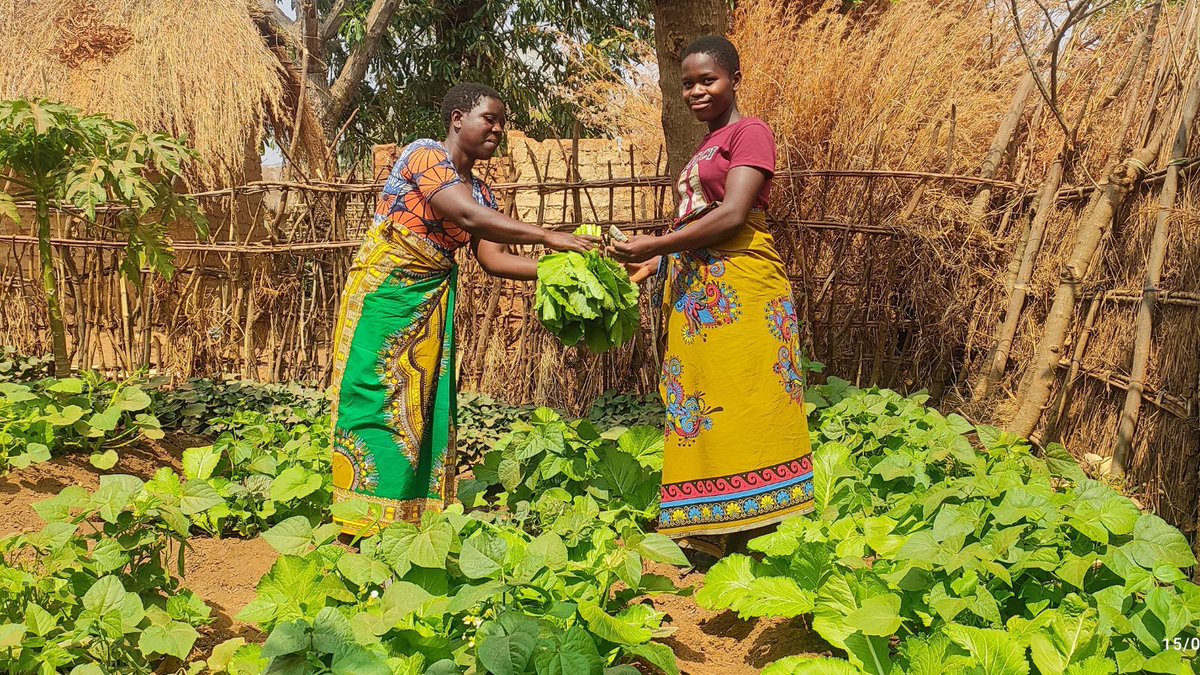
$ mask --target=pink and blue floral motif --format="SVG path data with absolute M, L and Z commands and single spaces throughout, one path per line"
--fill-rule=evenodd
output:
M 800 404 L 804 402 L 803 382 L 799 357 L 798 340 L 798 321 L 793 302 L 790 297 L 781 297 L 770 301 L 767 306 L 766 317 L 772 334 L 780 343 L 777 360 L 773 365 L 773 370 L 779 378 L 785 390 L 793 401 Z
M 671 254 L 677 268 L 671 284 L 673 309 L 684 317 L 682 332 L 685 343 L 691 343 L 698 336 L 704 339 L 704 330 L 734 323 L 741 315 L 741 305 L 736 290 L 720 280 L 725 273 L 726 257 L 706 249 Z
M 703 399 L 703 393 L 686 394 L 680 380 L 683 370 L 682 362 L 677 357 L 670 357 L 664 361 L 661 381 L 666 393 L 666 434 L 679 436 L 680 445 L 686 446 L 695 440 L 703 431 L 710 430 L 713 426 L 712 414 L 723 411 L 720 407 L 706 409 Z

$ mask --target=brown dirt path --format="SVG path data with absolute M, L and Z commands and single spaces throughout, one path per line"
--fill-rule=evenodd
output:
M 207 654 L 212 647 L 229 638 L 241 636 L 249 641 L 259 639 L 260 633 L 251 626 L 232 619 L 253 599 L 258 581 L 270 569 L 278 554 L 261 538 L 250 539 L 193 537 L 184 556 L 185 570 L 183 585 L 196 593 L 212 607 L 215 622 L 203 629 L 196 648 L 198 654 Z M 181 435 L 170 435 L 163 440 L 120 450 L 120 460 L 110 471 L 102 472 L 91 465 L 86 455 L 65 456 L 21 470 L 15 470 L 0 478 L 0 536 L 40 529 L 44 524 L 32 507 L 34 503 L 52 497 L 68 485 L 78 485 L 90 491 L 97 488 L 101 474 L 131 474 L 148 481 L 161 466 L 169 466 L 180 472 L 183 449 L 205 443 L 203 439 Z
M 811 631 L 804 619 L 740 619 L 735 612 L 713 612 L 697 607 L 693 597 L 663 595 L 653 599 L 654 606 L 668 615 L 668 625 L 677 628 L 675 634 L 663 641 L 675 651 L 681 671 L 687 675 L 725 675 L 758 673 L 763 667 L 785 656 L 797 654 L 832 655 L 829 645 Z M 697 591 L 703 584 L 703 575 L 696 572 L 687 573 L 666 565 L 651 564 L 649 571 L 669 577 L 679 589 L 692 585 Z

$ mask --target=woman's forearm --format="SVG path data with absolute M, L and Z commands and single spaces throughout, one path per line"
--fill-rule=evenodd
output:
M 724 241 L 733 236 L 745 221 L 747 215 L 722 205 L 707 215 L 679 230 L 660 236 L 656 253 L 661 256 L 683 251 L 709 247 Z
M 429 202 L 438 216 L 454 223 L 467 232 L 481 239 L 506 244 L 544 245 L 547 241 L 548 231 L 536 226 L 520 222 L 501 213 L 475 202 L 467 188 L 463 186 L 454 186 L 442 190 L 431 197 Z
M 546 243 L 547 231 L 542 228 L 515 220 L 497 211 L 483 207 L 471 210 L 460 220 L 453 221 L 465 230 L 486 240 L 503 244 L 541 245 Z

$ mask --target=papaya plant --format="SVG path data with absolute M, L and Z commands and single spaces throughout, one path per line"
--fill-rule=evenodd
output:
M 66 334 L 55 269 L 55 256 L 51 241 L 51 209 L 68 206 L 74 215 L 94 223 L 102 208 L 110 216 L 104 220 L 126 244 L 121 270 L 130 279 L 140 283 L 139 269 L 147 268 L 167 276 L 174 270 L 165 225 L 175 221 L 191 222 L 200 237 L 207 237 L 207 225 L 194 200 L 175 192 L 175 181 L 183 176 L 184 163 L 196 156 L 181 140 L 157 133 L 143 133 L 130 123 L 99 115 L 85 115 L 74 107 L 45 99 L 0 101 L 0 171 L 9 189 L 0 191 L 0 215 L 21 221 L 20 202 L 31 202 L 36 229 L 42 280 L 52 340 L 55 374 L 64 377 L 70 370 Z

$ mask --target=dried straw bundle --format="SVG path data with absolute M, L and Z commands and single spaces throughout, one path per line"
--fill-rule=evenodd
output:
M 195 176 L 204 185 L 228 184 L 241 178 L 248 159 L 257 160 L 265 124 L 280 120 L 275 126 L 282 130 L 290 129 L 292 116 L 284 104 L 286 73 L 249 17 L 247 0 L 211 0 L 201 3 L 178 0 L 92 0 L 63 3 L 55 0 L 1 0 L 0 5 L 0 98 L 41 97 L 59 99 L 90 112 L 104 112 L 146 128 L 185 137 L 202 158 L 194 166 Z

